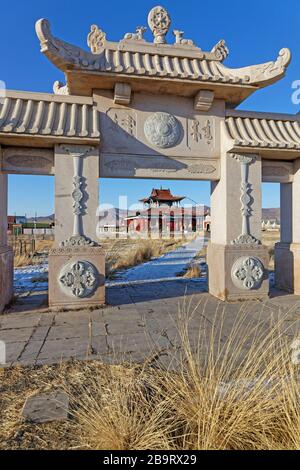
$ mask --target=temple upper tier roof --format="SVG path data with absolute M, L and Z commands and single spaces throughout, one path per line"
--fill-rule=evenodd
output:
M 89 52 L 55 37 L 52 35 L 49 22 L 45 19 L 39 20 L 36 25 L 36 31 L 41 44 L 41 50 L 53 64 L 66 74 L 66 87 L 61 87 L 56 84 L 55 92 L 91 96 L 94 89 L 113 89 L 116 82 L 124 82 L 131 85 L 134 91 L 165 93 L 171 93 L 186 96 L 194 96 L 197 91 L 204 89 L 213 91 L 216 99 L 225 99 L 228 104 L 235 106 L 246 98 L 257 89 L 270 85 L 283 77 L 291 59 L 290 49 L 282 48 L 276 60 L 257 65 L 238 68 L 228 68 L 223 63 L 229 52 L 224 40 L 220 40 L 209 52 L 204 52 L 189 39 L 185 39 L 182 31 L 174 30 L 175 42 L 171 44 L 166 44 L 166 38 L 171 22 L 169 15 L 163 7 L 154 7 L 149 14 L 148 23 L 154 37 L 154 42 L 145 41 L 144 34 L 147 28 L 138 26 L 135 33 L 126 33 L 123 39 L 118 42 L 109 41 L 105 32 L 92 24 L 88 38 Z

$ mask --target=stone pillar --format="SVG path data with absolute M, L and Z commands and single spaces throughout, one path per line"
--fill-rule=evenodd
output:
M 11 300 L 13 296 L 13 252 L 12 248 L 8 246 L 7 237 L 7 188 L 7 174 L 0 174 L 0 313 L 3 313 L 4 308 Z
M 105 256 L 96 239 L 97 217 L 97 210 L 99 203 L 99 148 L 79 145 L 65 145 L 55 147 L 55 247 L 50 251 L 49 260 L 49 306 L 66 307 L 77 307 L 103 304 L 105 300 Z
M 269 289 L 268 272 L 268 255 L 267 248 L 261 245 L 261 159 L 258 155 L 242 154 L 232 154 L 224 152 L 221 156 L 221 177 L 220 181 L 212 183 L 211 198 L 211 239 L 207 253 L 209 273 L 209 293 L 222 300 L 262 299 L 267 298 Z
M 300 295 L 300 158 L 294 162 L 294 174 L 292 183 L 285 183 L 280 185 L 280 207 L 281 229 L 281 237 L 280 242 L 275 245 L 275 277 L 276 287 L 287 292 Z

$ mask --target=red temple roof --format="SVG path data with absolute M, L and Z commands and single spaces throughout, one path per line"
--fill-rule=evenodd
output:
M 171 189 L 159 189 L 153 188 L 151 194 L 148 198 L 141 199 L 140 202 L 146 203 L 150 203 L 150 200 L 155 201 L 164 201 L 175 202 L 183 200 L 186 196 L 173 196 L 170 190 Z

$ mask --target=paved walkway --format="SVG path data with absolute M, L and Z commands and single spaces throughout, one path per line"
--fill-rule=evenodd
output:
M 146 263 L 137 266 L 122 272 L 117 275 L 112 282 L 107 283 L 108 286 L 132 283 L 137 283 L 153 281 L 159 282 L 163 280 L 175 280 L 193 260 L 195 257 L 207 244 L 208 239 L 199 237 L 158 258 L 153 259 Z M 201 265 L 203 273 L 205 272 L 206 268 L 205 257 L 196 260 Z
M 0 316 L 0 339 L 6 343 L 6 365 L 17 365 L 50 364 L 73 358 L 82 359 L 98 359 L 107 363 L 118 363 L 124 360 L 141 361 L 147 358 L 155 363 L 169 365 L 176 357 L 181 346 L 176 324 L 179 314 L 189 316 L 189 336 L 193 345 L 197 348 L 199 337 L 204 331 L 204 339 L 209 337 L 209 332 L 216 318 L 223 318 L 221 340 L 225 341 L 229 334 L 235 321 L 240 318 L 242 310 L 245 318 L 245 332 L 258 323 L 263 331 L 268 331 L 270 320 L 278 317 L 285 318 L 284 323 L 291 338 L 297 333 L 300 316 L 300 297 L 288 295 L 273 291 L 270 299 L 266 302 L 223 303 L 212 297 L 207 292 L 206 277 L 198 279 L 185 279 L 172 276 L 192 257 L 192 247 L 189 246 L 122 274 L 107 287 L 107 306 L 94 310 L 52 312 L 45 308 L 41 311 L 40 304 L 46 284 L 46 277 L 42 267 L 36 278 L 35 289 L 31 294 L 36 310 L 32 309 L 26 312 L 22 306 L 22 290 L 20 286 L 19 310 L 15 308 L 13 312 Z M 18 277 L 19 286 L 28 282 L 28 277 Z M 165 269 L 172 274 L 171 278 L 165 278 Z M 194 243 L 194 254 L 198 249 L 197 242 Z M 145 278 L 145 271 L 149 277 Z

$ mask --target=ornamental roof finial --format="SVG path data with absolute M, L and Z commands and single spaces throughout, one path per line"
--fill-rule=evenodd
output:
M 154 43 L 161 44 L 167 43 L 165 37 L 169 30 L 171 23 L 171 19 L 166 9 L 161 6 L 156 6 L 149 12 L 148 19 L 148 23 L 151 30 L 154 36 Z

